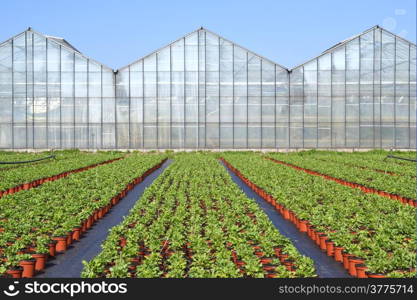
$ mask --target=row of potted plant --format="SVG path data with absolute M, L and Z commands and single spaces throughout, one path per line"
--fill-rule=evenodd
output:
M 409 200 L 415 200 L 416 198 L 415 179 L 408 176 L 392 176 L 388 174 L 376 172 L 358 167 L 343 165 L 339 163 L 330 161 L 324 162 L 313 157 L 315 156 L 309 156 L 293 154 L 274 153 L 267 156 L 268 157 L 300 167 L 352 183 L 360 185 L 367 188 L 385 192 L 397 196 L 405 198 Z
M 284 165 L 309 174 L 311 175 L 320 176 L 326 179 L 326 180 L 330 180 L 342 185 L 358 189 L 365 193 L 377 194 L 381 196 L 389 198 L 402 203 L 405 205 L 409 205 L 415 207 L 417 206 L 417 200 L 408 198 L 372 188 L 353 182 L 348 181 L 331 176 L 309 169 L 305 168 L 283 161 L 275 159 L 276 158 L 266 157 L 268 159 L 278 164 Z
M 291 242 L 278 232 L 268 218 L 253 200 L 247 198 L 233 182 L 227 172 L 211 154 L 197 154 L 179 154 L 174 156 L 174 161 L 154 182 L 144 193 L 141 198 L 122 223 L 112 229 L 107 239 L 102 245 L 103 251 L 90 262 L 86 262 L 82 276 L 90 278 L 99 277 L 130 277 L 197 278 L 218 277 L 223 278 L 246 277 L 316 277 L 312 260 L 299 254 Z
M 45 183 L 37 189 L 33 189 L 5 196 L 0 199 L 0 274 L 15 276 L 32 277 L 34 271 L 42 269 L 48 256 L 54 256 L 56 252 L 64 252 L 71 243 L 76 240 L 98 220 L 132 188 L 164 161 L 165 155 L 154 154 L 150 155 L 132 154 L 121 160 L 79 173 L 73 174 L 61 180 Z
M 305 220 L 324 239 L 334 243 L 332 247 L 338 247 L 346 253 L 360 258 L 366 263 L 368 273 L 382 273 L 386 276 L 393 277 L 408 277 L 415 276 L 416 245 L 415 234 L 415 209 L 409 206 L 405 206 L 398 202 L 373 194 L 364 194 L 358 190 L 349 188 L 316 176 L 311 176 L 307 174 L 282 165 L 276 164 L 255 154 L 229 153 L 224 154 L 224 159 L 240 172 L 252 186 L 262 190 L 264 198 L 272 197 L 276 202 L 277 208 L 290 219 L 291 213 L 306 226 Z
M 77 151 L 78 152 L 65 152 L 56 154 L 56 158 L 47 162 L 42 164 L 37 163 L 33 164 L 25 164 L 24 167 L 14 168 L 3 170 L 0 174 L 0 198 L 4 195 L 11 194 L 22 190 L 26 190 L 48 181 L 64 177 L 75 170 L 83 171 L 86 167 L 96 165 L 107 161 L 111 161 L 122 157 L 122 154 L 115 152 L 86 153 Z
M 327 162 L 329 161 L 369 170 L 380 173 L 385 173 L 394 176 L 407 176 L 416 179 L 415 163 L 393 159 L 387 159 L 388 151 L 380 152 L 382 151 L 360 152 L 351 153 L 347 152 L 323 151 L 307 151 L 296 154 L 301 155 L 306 158 L 310 157 L 319 160 Z M 396 153 L 392 155 L 398 155 L 401 153 Z M 414 160 L 415 158 L 415 151 L 414 153 Z

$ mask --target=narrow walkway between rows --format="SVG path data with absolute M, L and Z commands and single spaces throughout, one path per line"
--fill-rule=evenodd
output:
M 248 198 L 254 199 L 263 210 L 280 233 L 291 240 L 291 241 L 300 253 L 311 258 L 314 262 L 318 276 L 322 278 L 345 278 L 350 277 L 342 265 L 326 255 L 326 253 L 321 251 L 317 246 L 307 235 L 300 232 L 297 229 L 290 221 L 284 219 L 280 214 L 276 212 L 274 207 L 265 201 L 253 191 L 238 177 L 221 162 L 221 163 L 226 169 L 235 183 L 241 188 Z
M 43 273 L 39 274 L 36 278 L 55 278 L 59 277 L 74 278 L 79 278 L 83 268 L 82 260 L 89 261 L 101 252 L 101 245 L 107 237 L 110 229 L 122 222 L 123 218 L 128 215 L 130 210 L 142 195 L 144 191 L 164 170 L 172 161 L 168 159 L 161 167 L 147 177 L 124 197 L 117 205 L 113 207 L 105 217 L 100 220 L 89 230 L 84 234 L 81 240 L 71 245 L 65 253 L 57 256 L 54 260 L 48 261 L 47 266 Z

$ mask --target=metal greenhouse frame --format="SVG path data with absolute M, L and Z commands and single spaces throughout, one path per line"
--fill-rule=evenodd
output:
M 279 150 L 320 148 L 325 149 L 416 149 L 416 45 L 376 25 L 360 34 L 338 43 L 314 58 L 296 67 L 289 69 L 250 51 L 204 28 L 199 29 L 115 71 L 84 55 L 64 39 L 43 35 L 30 28 L 0 44 L 0 149 L 20 150 L 61 149 L 199 149 L 225 150 L 246 149 Z

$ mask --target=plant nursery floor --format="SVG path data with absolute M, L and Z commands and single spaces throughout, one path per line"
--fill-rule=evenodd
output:
M 110 229 L 122 222 L 123 218 L 129 214 L 129 210 L 134 206 L 144 191 L 163 171 L 172 161 L 167 160 L 161 167 L 148 176 L 122 199 L 117 205 L 113 207 L 105 217 L 100 220 L 89 230 L 84 234 L 80 241 L 73 243 L 64 254 L 58 255 L 55 259 L 48 261 L 47 266 L 43 273 L 36 276 L 38 278 L 57 278 L 61 277 L 70 278 L 79 278 L 83 268 L 82 260 L 89 261 L 101 252 L 101 244 L 106 238 Z
M 296 227 L 289 221 L 284 219 L 280 214 L 275 211 L 274 207 L 265 201 L 250 188 L 230 170 L 222 163 L 223 165 L 229 173 L 235 183 L 241 188 L 248 198 L 254 199 L 267 215 L 271 221 L 281 234 L 290 239 L 293 244 L 298 250 L 302 254 L 309 257 L 314 260 L 317 274 L 322 278 L 346 278 L 351 277 L 343 267 L 342 265 L 326 255 L 326 253 L 321 251 L 313 241 L 311 241 L 307 235 L 298 231 Z

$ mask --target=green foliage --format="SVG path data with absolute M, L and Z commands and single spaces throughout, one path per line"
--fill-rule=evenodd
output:
M 131 275 L 136 277 L 201 278 L 213 277 L 218 278 L 265 277 L 267 273 L 262 269 L 262 265 L 249 242 L 254 242 L 269 256 L 274 256 L 274 247 L 279 246 L 289 249 L 289 253 L 298 268 L 296 272 L 289 271 L 276 259 L 277 277 L 316 277 L 312 260 L 299 254 L 289 241 L 278 232 L 268 218 L 253 200 L 247 198 L 233 182 L 225 169 L 212 154 L 200 152 L 195 154 L 185 153 L 176 153 L 172 164 L 145 191 L 141 198 L 122 223 L 112 229 L 107 239 L 102 246 L 103 250 L 96 258 L 85 264 L 83 277 L 103 277 L 103 270 L 95 266 L 114 265 L 108 269 L 109 277 L 128 276 L 125 268 L 119 272 L 118 266 L 127 264 L 133 259 L 141 259 L 141 263 L 137 265 Z M 244 265 L 238 268 L 231 257 L 234 250 L 239 261 L 243 261 Z M 122 236 L 127 240 L 126 246 L 121 248 L 117 240 Z M 139 250 L 142 244 L 150 252 L 144 256 Z M 252 214 L 256 217 L 256 222 L 248 216 Z M 170 255 L 165 254 L 168 248 Z
M 153 155 L 131 154 L 126 158 L 88 170 L 70 175 L 62 179 L 46 183 L 36 188 L 4 196 L 0 200 L 0 226 L 3 231 L 0 235 L 0 246 L 3 250 L 3 256 L 7 261 L 7 265 L 12 265 L 16 263 L 16 254 L 20 251 L 27 251 L 28 247 L 35 247 L 37 253 L 49 253 L 48 243 L 53 236 L 65 236 L 89 217 L 95 210 L 108 204 L 111 199 L 122 191 L 128 184 L 164 159 L 165 155 Z M 99 155 L 95 160 L 105 158 L 99 154 L 84 154 L 89 156 Z M 110 155 L 115 155 L 110 153 L 105 155 L 107 160 Z
M 416 225 L 415 208 L 387 198 L 372 194 L 366 194 L 359 190 L 344 186 L 332 181 L 316 176 L 270 161 L 259 155 L 251 153 L 227 153 L 223 157 L 242 173 L 247 178 L 277 199 L 277 201 L 292 211 L 298 216 L 307 220 L 319 230 L 327 234 L 337 245 L 342 247 L 351 254 L 364 258 L 371 272 L 391 274 L 394 270 L 415 269 L 416 263 L 416 246 L 415 231 Z M 344 172 L 349 169 L 342 166 L 331 167 L 325 162 L 317 163 L 317 157 L 327 157 L 325 153 L 307 151 L 294 154 L 270 154 L 271 157 L 287 161 L 300 166 L 322 171 L 326 168 L 330 170 Z M 395 184 L 399 176 L 390 176 L 385 178 L 386 185 Z M 343 159 L 347 154 L 334 153 L 328 156 Z M 363 157 L 381 157 L 380 153 L 366 153 Z M 373 172 L 377 174 L 375 178 L 379 176 L 380 172 Z M 356 182 L 360 179 L 350 178 Z M 361 157 L 359 154 L 350 154 Z M 354 176 L 356 171 L 349 176 Z

